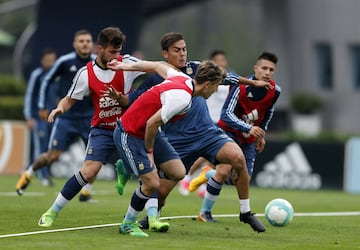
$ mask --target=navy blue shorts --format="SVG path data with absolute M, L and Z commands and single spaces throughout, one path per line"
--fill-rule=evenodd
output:
M 145 148 L 144 140 L 130 135 L 126 133 L 118 121 L 114 133 L 114 141 L 120 155 L 128 172 L 136 176 L 139 176 L 153 171 L 153 167 L 151 165 L 147 154 Z M 157 166 L 166 161 L 174 159 L 180 159 L 179 155 L 176 152 L 162 132 L 158 132 L 156 136 L 154 146 L 154 161 Z
M 187 172 L 188 172 L 193 163 L 200 157 L 204 157 L 213 164 L 217 164 L 216 156 L 220 150 L 226 143 L 230 142 L 234 142 L 222 129 L 214 125 L 211 129 L 208 129 L 206 135 L 204 136 L 193 138 L 171 138 L 171 143 L 179 154 L 184 165 L 185 165 Z
M 86 150 L 85 160 L 89 160 L 96 161 L 104 163 L 114 163 L 119 157 L 116 147 L 113 140 L 113 130 L 96 127 L 92 127 L 89 136 L 88 144 Z
M 243 152 L 246 162 L 249 175 L 252 176 L 253 171 L 256 157 L 257 155 L 257 153 L 255 149 L 255 143 L 249 144 L 241 144 L 241 142 L 236 138 L 235 134 L 232 133 L 227 131 L 227 135 L 230 137 L 239 145 Z
M 248 171 L 249 175 L 252 176 L 253 171 L 256 157 L 257 153 L 255 149 L 255 144 L 253 143 L 251 144 L 243 144 L 239 145 L 242 150 L 245 157 Z
M 60 117 L 57 117 L 51 131 L 48 148 L 50 149 L 66 151 L 70 146 L 80 138 L 86 146 L 88 138 L 90 129 L 91 119 L 74 119 L 72 120 Z

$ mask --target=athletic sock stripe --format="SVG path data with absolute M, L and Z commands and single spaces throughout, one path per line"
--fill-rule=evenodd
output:
M 75 173 L 75 177 L 76 179 L 79 184 L 79 185 L 84 186 L 88 183 L 84 180 L 84 179 L 81 173 L 80 172 L 76 172 L 78 173 Z

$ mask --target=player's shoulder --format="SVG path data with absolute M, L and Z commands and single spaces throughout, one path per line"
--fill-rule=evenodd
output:
M 125 54 L 123 55 L 122 56 L 122 62 L 127 63 L 132 63 L 136 62 L 141 61 L 141 60 L 129 54 Z
M 186 63 L 186 67 L 190 67 L 195 68 L 197 69 L 201 63 L 200 61 L 187 61 Z
M 61 62 L 75 59 L 76 57 L 76 52 L 74 51 L 72 52 L 71 52 L 61 55 L 57 60 L 57 62 Z
M 77 81 L 86 80 L 88 76 L 88 69 L 87 65 L 85 65 L 81 67 L 76 73 L 74 80 Z M 96 65 L 95 61 L 92 61 L 92 67 L 94 67 Z
M 274 81 L 273 82 L 275 87 L 275 91 L 279 93 L 281 93 L 281 87 L 278 82 Z
M 43 71 L 42 67 L 38 67 L 36 68 L 31 72 L 31 76 L 34 77 L 41 75 L 43 72 Z

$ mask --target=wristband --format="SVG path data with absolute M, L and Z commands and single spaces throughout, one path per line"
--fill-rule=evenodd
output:
M 152 149 L 151 150 L 147 150 L 145 151 L 149 154 L 152 154 L 154 150 Z

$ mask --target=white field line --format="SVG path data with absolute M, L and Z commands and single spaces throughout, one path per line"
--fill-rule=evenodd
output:
M 97 191 L 92 191 L 92 194 L 102 196 L 100 195 L 105 195 L 109 194 L 116 193 L 116 191 L 106 190 L 101 190 Z M 22 195 L 24 196 L 28 196 L 32 197 L 33 196 L 44 196 L 48 194 L 49 193 L 43 192 L 26 192 Z M 18 195 L 15 191 L 13 192 L 0 192 L 0 196 L 12 196 L 17 197 Z M 55 192 L 56 195 L 59 192 Z
M 117 226 L 120 224 L 118 223 L 113 223 L 111 224 L 106 224 L 87 226 L 68 228 L 48 230 L 37 231 L 20 233 L 1 235 L 0 234 L 0 239 L 2 238 L 6 238 L 23 236 L 41 234 L 58 232 L 71 231 L 88 229 L 99 228 L 109 227 L 113 226 Z M 347 212 L 324 212 L 302 213 L 296 213 L 293 215 L 297 217 L 314 216 L 360 216 L 360 211 L 349 211 Z M 193 218 L 197 218 L 197 215 L 189 215 L 185 216 L 177 216 L 161 217 L 160 220 L 164 220 Z M 237 217 L 240 215 L 238 214 L 221 214 L 217 215 L 213 215 L 213 217 L 221 218 L 230 217 Z M 256 216 L 262 217 L 265 215 L 263 214 L 256 214 Z

